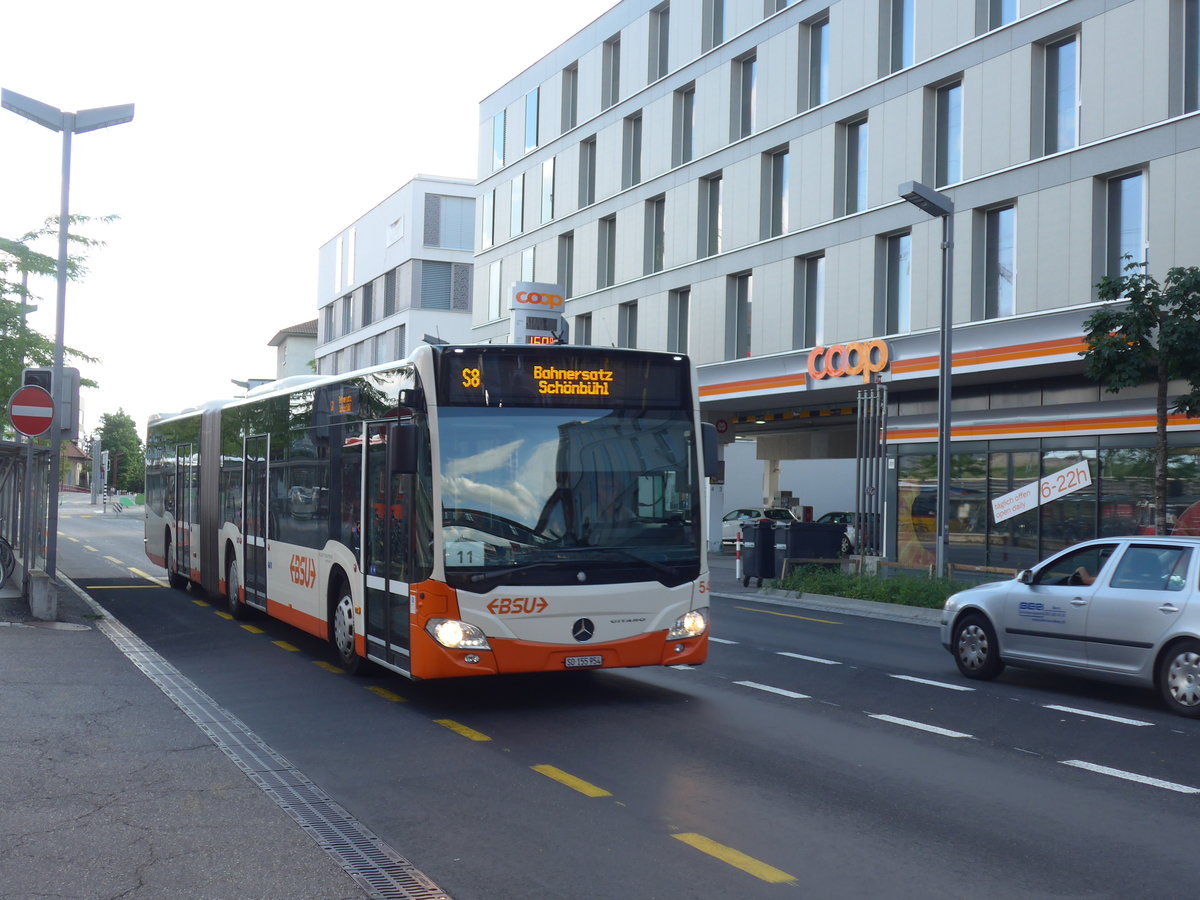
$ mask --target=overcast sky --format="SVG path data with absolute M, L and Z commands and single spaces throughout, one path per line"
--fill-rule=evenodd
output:
M 144 432 L 146 417 L 234 393 L 230 379 L 274 377 L 274 350 L 266 344 L 280 329 L 316 317 L 317 255 L 320 245 L 419 173 L 476 179 L 479 101 L 615 4 L 615 0 L 461 0 L 455 4 L 415 0 L 340 0 L 336 3 L 212 0 L 201 5 L 144 0 L 40 0 L 4 4 L 0 86 L 68 111 L 128 103 L 137 106 L 134 122 L 73 137 L 70 211 L 93 216 L 117 214 L 119 221 L 86 229 L 108 245 L 92 252 L 86 281 L 69 285 L 65 321 L 66 343 L 102 360 L 80 368 L 101 386 L 83 393 L 84 430 L 97 428 L 100 416 L 123 408 Z M 0 236 L 17 237 L 59 211 L 61 135 L 0 109 Z M 33 325 L 53 337 L 55 285 L 48 279 L 30 285 L 41 297 Z

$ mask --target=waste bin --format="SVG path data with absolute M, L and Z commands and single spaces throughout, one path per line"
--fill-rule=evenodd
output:
M 782 522 L 777 524 L 775 569 L 782 576 L 785 559 L 830 560 L 825 566 L 831 568 L 837 565 L 834 561 L 840 557 L 842 540 L 845 533 L 845 525 L 830 523 L 792 522 Z
M 761 588 L 763 579 L 775 577 L 775 534 L 774 523 L 771 519 L 745 520 L 740 526 L 743 539 L 742 558 L 743 586 L 748 588 L 751 578 L 757 578 L 757 586 Z

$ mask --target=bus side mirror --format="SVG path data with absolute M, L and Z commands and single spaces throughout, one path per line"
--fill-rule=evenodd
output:
M 701 430 L 704 466 L 704 477 L 713 478 L 717 477 L 720 473 L 717 432 L 715 426 L 710 423 L 701 423 Z
M 398 424 L 390 426 L 389 433 L 390 464 L 393 474 L 408 475 L 417 473 L 419 427 L 413 424 Z

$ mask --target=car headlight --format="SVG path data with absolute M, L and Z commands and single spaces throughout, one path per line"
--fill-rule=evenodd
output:
M 675 622 L 668 633 L 667 640 L 674 640 L 698 637 L 708 629 L 708 608 L 702 608 L 688 611 L 679 617 Z
M 491 649 L 484 632 L 476 626 L 459 620 L 437 618 L 429 621 L 426 626 L 426 631 L 439 643 L 443 646 L 450 649 Z

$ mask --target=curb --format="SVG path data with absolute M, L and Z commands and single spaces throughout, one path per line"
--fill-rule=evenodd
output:
M 712 595 L 728 599 L 759 602 L 798 608 L 837 613 L 937 628 L 941 625 L 942 610 L 808 593 L 797 594 L 782 591 L 763 589 L 754 594 L 738 594 L 714 591 Z

